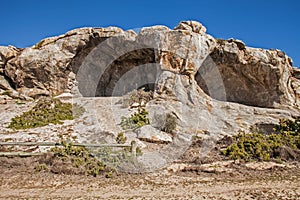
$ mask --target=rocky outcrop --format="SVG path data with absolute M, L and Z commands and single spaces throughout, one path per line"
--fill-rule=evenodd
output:
M 0 73 L 3 74 L 4 72 L 5 65 L 6 65 L 8 61 L 16 57 L 21 50 L 16 48 L 12 46 L 4 47 L 6 46 L 0 46 Z
M 192 136 L 202 137 L 203 141 L 200 154 L 205 155 L 213 147 L 217 140 L 226 135 L 231 135 L 254 128 L 261 128 L 265 131 L 281 118 L 291 118 L 299 114 L 300 98 L 300 70 L 293 67 L 292 60 L 284 52 L 277 50 L 268 50 L 248 47 L 241 41 L 232 39 L 226 40 L 216 39 L 206 33 L 206 29 L 201 23 L 192 21 L 183 21 L 173 30 L 163 26 L 145 27 L 137 34 L 132 31 L 124 31 L 116 27 L 100 28 L 83 28 L 70 31 L 63 35 L 45 39 L 32 47 L 21 49 L 10 47 L 0 47 L 0 91 L 18 98 L 46 96 L 56 96 L 63 99 L 70 99 L 86 108 L 86 113 L 76 121 L 67 122 L 73 127 L 73 134 L 81 141 L 87 142 L 104 141 L 113 142 L 116 134 L 123 131 L 120 126 L 121 116 L 128 116 L 134 112 L 134 108 L 130 109 L 122 107 L 118 102 L 122 101 L 121 97 L 107 98 L 105 97 L 121 96 L 135 89 L 153 90 L 153 99 L 143 105 L 149 113 L 150 124 L 132 132 L 124 132 L 129 141 L 140 139 L 146 150 L 134 166 L 124 163 L 126 169 L 138 171 L 150 171 L 166 165 L 184 153 L 191 143 Z M 168 116 L 172 116 L 174 124 L 171 135 L 163 132 L 168 120 Z M 6 124 L 0 123 L 3 130 L 11 132 L 6 128 L 11 116 L 2 118 Z M 44 128 L 44 135 L 53 135 L 53 129 Z M 13 108 L 4 97 L 4 103 Z M 27 132 L 19 132 L 23 137 Z
M 295 103 L 299 108 L 300 102 L 300 69 L 296 68 L 293 68 L 292 75 L 291 79 L 290 77 L 290 82 L 295 95 Z
M 138 35 L 131 31 L 124 31 L 116 27 L 102 28 L 83 28 L 70 31 L 63 35 L 44 39 L 32 47 L 23 49 L 11 47 L 0 47 L 0 72 L 16 88 L 18 92 L 28 96 L 35 97 L 43 95 L 57 95 L 71 90 L 74 86 L 76 74 L 81 73 L 78 77 L 81 93 L 85 96 L 104 96 L 121 95 L 133 89 L 144 82 L 148 82 L 149 89 L 156 90 L 159 95 L 173 95 L 174 91 L 171 81 L 163 84 L 164 79 L 158 79 L 158 74 L 165 78 L 167 71 L 188 77 L 189 85 L 194 79 L 205 93 L 218 100 L 235 102 L 247 105 L 262 107 L 299 106 L 299 77 L 297 70 L 293 68 L 291 59 L 285 53 L 278 50 L 268 50 L 246 47 L 242 41 L 232 39 L 226 40 L 215 39 L 206 33 L 206 29 L 200 22 L 185 21 L 180 23 L 174 30 L 164 26 L 158 26 L 143 28 Z M 126 84 L 116 90 L 117 84 L 124 75 L 135 67 L 154 62 L 155 67 L 138 70 L 124 81 L 131 80 L 137 80 L 131 85 Z M 87 62 L 87 56 L 92 53 L 92 61 Z M 82 66 L 87 74 L 82 75 Z M 159 82 L 158 87 L 154 88 L 155 82 Z M 99 49 L 93 53 L 95 46 Z M 95 75 L 89 80 L 88 76 Z M 103 43 L 109 38 L 109 42 Z M 147 73 L 147 77 L 141 75 Z M 89 90 L 93 92 L 85 92 Z
M 226 97 L 227 101 L 237 102 L 247 105 L 263 107 L 278 107 L 279 104 L 290 105 L 295 105 L 297 99 L 295 95 L 295 92 L 291 86 L 292 76 L 292 61 L 284 52 L 277 50 L 266 50 L 247 47 L 240 41 L 231 39 L 227 41 L 223 40 L 218 40 L 218 45 L 210 55 L 217 68 L 221 75 L 226 93 Z
M 47 38 L 41 41 L 32 47 L 19 50 L 18 56 L 10 56 L 12 55 L 0 49 L 1 53 L 6 61 L 2 67 L 6 77 L 8 77 L 20 93 L 34 97 L 42 95 L 56 95 L 68 90 L 68 77 L 72 71 L 76 71 L 73 64 L 75 62 L 80 63 L 85 53 L 91 51 L 94 47 L 107 38 L 120 34 L 124 34 L 124 31 L 118 28 L 83 28 L 70 31 L 63 35 L 57 37 Z

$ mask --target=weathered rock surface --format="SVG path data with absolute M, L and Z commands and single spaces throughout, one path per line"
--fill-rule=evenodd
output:
M 200 22 L 192 21 L 183 21 L 181 22 L 177 25 L 178 26 L 173 29 L 176 30 L 186 30 L 192 32 L 198 33 L 201 34 L 205 34 L 206 32 L 206 27 L 203 26 Z
M 291 85 L 292 79 L 292 72 L 293 72 L 291 59 L 283 52 L 278 50 L 268 50 L 245 47 L 245 45 L 238 41 L 232 40 L 224 41 L 218 40 L 219 44 L 210 55 L 216 66 L 222 78 L 226 93 L 226 97 L 227 101 L 237 102 L 247 105 L 263 107 L 278 107 L 279 104 L 290 105 L 295 105 L 297 100 L 295 93 Z
M 21 50 L 16 48 L 12 46 L 4 47 L 6 46 L 0 46 L 0 73 L 3 74 L 4 72 L 5 65 L 6 65 L 9 60 L 16 57 L 19 51 L 20 52 Z
M 148 141 L 146 142 L 159 143 L 167 143 L 172 142 L 172 137 L 168 134 L 157 129 L 156 129 L 150 125 L 145 125 L 147 126 L 140 127 L 140 128 L 136 130 L 137 134 L 137 138 L 141 140 Z
M 6 62 L 4 68 L 5 76 L 9 78 L 18 90 L 25 94 L 33 97 L 42 95 L 59 94 L 68 89 L 68 75 L 73 71 L 77 70 L 73 68 L 72 61 L 80 62 L 83 55 L 79 53 L 93 48 L 102 41 L 109 37 L 124 33 L 125 32 L 118 28 L 110 27 L 112 28 L 83 28 L 70 31 L 63 35 L 45 39 L 41 41 L 33 47 L 23 49 L 18 52 L 18 56 L 10 56 L 11 53 L 8 53 L 0 49 L 0 51 L 6 53 L 2 56 Z M 29 91 L 32 87 L 36 89 L 35 92 Z

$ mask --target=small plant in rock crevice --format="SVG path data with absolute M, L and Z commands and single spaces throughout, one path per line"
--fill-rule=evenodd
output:
M 126 140 L 127 142 L 127 137 L 125 136 L 123 132 L 122 132 L 118 133 L 118 134 L 116 138 L 116 142 L 119 144 L 125 144 Z
M 142 156 L 143 154 L 142 149 L 139 147 L 137 147 L 136 150 L 136 156 Z
M 120 122 L 121 127 L 125 130 L 131 129 L 135 129 L 143 126 L 149 124 L 149 120 L 147 116 L 148 114 L 148 113 L 145 108 L 138 108 L 138 111 L 134 113 L 129 117 L 125 117 L 123 115 L 121 118 L 121 124 Z

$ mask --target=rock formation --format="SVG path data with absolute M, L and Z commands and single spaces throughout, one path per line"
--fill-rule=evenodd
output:
M 268 50 L 246 47 L 242 41 L 231 39 L 227 40 L 215 39 L 206 33 L 206 28 L 198 22 L 188 21 L 180 23 L 173 31 L 163 26 L 158 26 L 143 28 L 138 35 L 131 31 L 124 31 L 116 27 L 102 28 L 84 28 L 72 30 L 61 36 L 44 39 L 32 47 L 20 49 L 11 46 L 0 48 L 0 73 L 19 93 L 32 97 L 43 95 L 57 95 L 70 90 L 76 74 L 89 53 L 96 47 L 108 38 L 113 38 L 102 53 L 108 56 L 116 56 L 112 63 L 105 63 L 108 58 L 100 58 L 104 63 L 98 62 L 97 64 L 110 64 L 110 66 L 97 66 L 98 70 L 102 67 L 106 70 L 100 78 L 96 94 L 87 94 L 99 96 L 110 96 L 117 81 L 129 70 L 136 66 L 149 63 L 159 63 L 159 70 L 167 71 L 184 76 L 188 76 L 190 81 L 196 80 L 201 89 L 213 98 L 220 100 L 240 103 L 247 105 L 272 108 L 282 106 L 299 106 L 298 92 L 299 78 L 299 70 L 293 68 L 292 61 L 285 53 L 279 50 Z M 212 77 L 212 70 L 218 70 L 217 77 Z M 115 52 L 124 49 L 120 46 L 125 44 L 126 52 Z M 220 83 L 210 83 L 221 77 Z M 158 93 L 163 92 L 163 88 L 156 89 Z M 1 86 L 2 89 L 7 90 L 6 86 Z M 136 76 L 143 77 L 142 73 Z M 169 92 L 166 87 L 164 92 Z
M 173 30 L 163 26 L 144 27 L 138 34 L 130 30 L 126 31 L 116 27 L 100 28 L 81 28 L 70 31 L 63 35 L 44 39 L 32 47 L 20 49 L 11 46 L 7 47 L 0 47 L 0 90 L 14 94 L 14 98 L 37 98 L 41 96 L 55 96 L 65 93 L 71 93 L 75 96 L 92 97 L 100 97 L 121 96 L 135 89 L 143 88 L 154 92 L 154 99 L 147 104 L 146 108 L 149 112 L 151 130 L 155 128 L 152 134 L 161 130 L 161 123 L 156 120 L 171 115 L 177 118 L 178 125 L 172 136 L 165 134 L 162 143 L 171 143 L 161 154 L 169 156 L 162 156 L 161 165 L 171 160 L 166 158 L 179 156 L 178 150 L 173 152 L 169 149 L 181 147 L 183 151 L 186 147 L 182 139 L 188 135 L 200 135 L 204 138 L 210 138 L 210 142 L 223 136 L 235 134 L 240 130 L 246 130 L 254 126 L 262 128 L 271 124 L 277 123 L 280 118 L 290 118 L 299 114 L 300 98 L 300 70 L 293 67 L 292 59 L 280 50 L 269 50 L 247 47 L 242 41 L 233 39 L 216 39 L 206 33 L 206 29 L 201 23 L 192 21 L 183 21 Z M 99 122 L 100 130 L 91 129 L 93 123 L 90 117 L 84 134 L 92 134 L 98 131 L 115 132 L 119 130 L 114 122 L 109 122 L 105 119 L 108 115 L 102 105 L 101 109 L 91 109 L 100 117 Z M 158 137 L 150 134 L 148 129 L 138 133 L 141 138 L 148 137 Z M 146 163 L 152 160 L 145 157 Z M 183 136 L 175 139 L 176 134 Z

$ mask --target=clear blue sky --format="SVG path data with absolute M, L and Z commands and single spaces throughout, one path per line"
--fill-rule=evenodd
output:
M 294 0 L 197 0 L 167 1 L 161 0 L 131 0 L 103 0 L 83 0 L 79 1 L 73 0 L 7 0 L 0 3 L 1 8 L 0 15 L 0 45 L 13 45 L 19 47 L 25 47 L 33 45 L 45 37 L 62 34 L 74 28 L 90 26 L 97 27 L 117 26 L 126 29 L 130 29 L 159 24 L 162 24 L 172 28 L 178 24 L 181 20 L 196 20 L 202 22 L 207 28 L 207 32 L 217 38 L 235 38 L 243 40 L 249 46 L 267 48 L 276 48 L 285 51 L 293 60 L 295 65 L 300 67 L 300 0 Z

